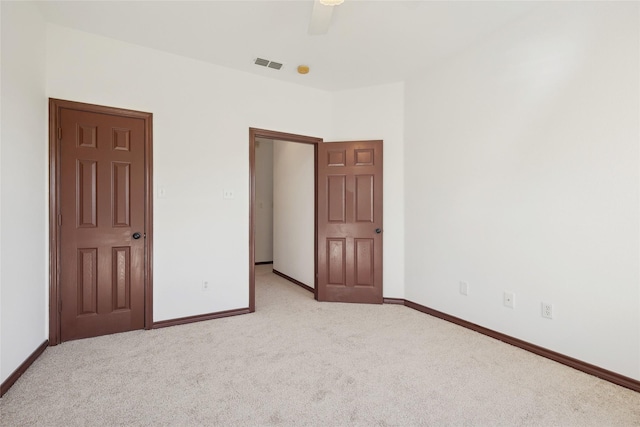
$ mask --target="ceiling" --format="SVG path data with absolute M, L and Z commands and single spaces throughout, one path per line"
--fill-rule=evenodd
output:
M 534 2 L 514 1 L 402 1 L 347 0 L 334 10 L 331 26 L 327 35 L 307 35 L 314 0 L 269 1 L 235 1 L 43 1 L 38 3 L 46 21 L 68 27 L 252 73 L 320 89 L 332 91 L 402 81 L 469 47 L 538 6 Z M 280 71 L 252 64 L 257 56 L 285 64 Z M 299 64 L 309 65 L 311 72 L 306 75 L 297 74 L 296 69 Z

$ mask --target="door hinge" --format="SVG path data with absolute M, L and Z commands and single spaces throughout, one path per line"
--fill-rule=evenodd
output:
M 62 220 L 61 214 L 59 214 L 57 219 L 58 225 L 59 226 L 61 226 Z
M 60 127 L 56 130 L 58 130 L 58 139 L 62 139 L 62 128 Z
M 59 304 L 58 309 L 60 314 L 62 311 L 62 300 L 59 300 Z

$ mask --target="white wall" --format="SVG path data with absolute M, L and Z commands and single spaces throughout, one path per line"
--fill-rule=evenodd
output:
M 255 216 L 255 262 L 266 262 L 273 261 L 273 141 L 260 139 L 255 145 L 255 204 L 254 208 Z
M 639 3 L 555 2 L 539 6 L 530 15 L 495 34 L 491 39 L 442 66 L 406 82 L 405 174 L 406 202 L 406 299 L 619 373 L 640 380 L 640 287 L 639 58 Z M 553 303 L 556 317 L 551 321 L 541 317 L 541 301 Z M 503 290 L 515 292 L 515 310 L 502 307 Z M 469 282 L 469 297 L 458 294 L 461 279 Z
M 166 198 L 154 198 L 154 321 L 248 307 L 248 204 L 249 200 L 248 129 L 254 127 L 308 135 L 322 135 L 328 133 L 330 98 L 325 92 L 256 76 L 130 44 L 49 24 L 47 30 L 47 96 L 152 112 L 154 116 L 154 186 L 165 188 Z M 224 189 L 235 191 L 235 199 L 223 200 Z M 202 280 L 207 280 L 213 285 L 206 291 L 202 290 Z
M 383 139 L 383 141 L 383 295 L 388 298 L 404 298 L 404 202 L 404 106 L 404 83 L 394 83 L 385 85 L 337 92 L 332 94 L 333 134 L 324 141 L 369 140 Z
M 48 272 L 46 268 L 48 261 L 47 196 L 47 155 L 46 122 L 47 100 L 45 94 L 45 34 L 43 18 L 33 3 L 1 2 L 1 105 L 0 121 L 2 125 L 0 136 L 0 382 L 5 381 L 48 336 Z
M 313 288 L 315 284 L 314 250 L 315 240 L 315 206 L 314 145 L 283 141 L 273 141 L 273 204 L 274 208 L 273 229 L 274 242 L 273 253 L 274 269 L 304 284 Z

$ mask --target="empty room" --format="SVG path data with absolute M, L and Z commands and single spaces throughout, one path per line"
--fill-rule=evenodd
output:
M 344 426 L 495 425 L 640 426 L 640 1 L 379 1 L 367 0 L 213 1 L 4 1 L 0 2 L 0 426 L 141 425 L 301 425 Z

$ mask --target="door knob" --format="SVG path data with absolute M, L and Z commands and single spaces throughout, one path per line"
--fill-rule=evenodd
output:
M 380 234 L 382 230 L 380 228 L 376 228 L 375 230 L 376 234 Z
M 135 232 L 132 236 L 134 240 L 140 239 L 141 235 L 139 232 Z

